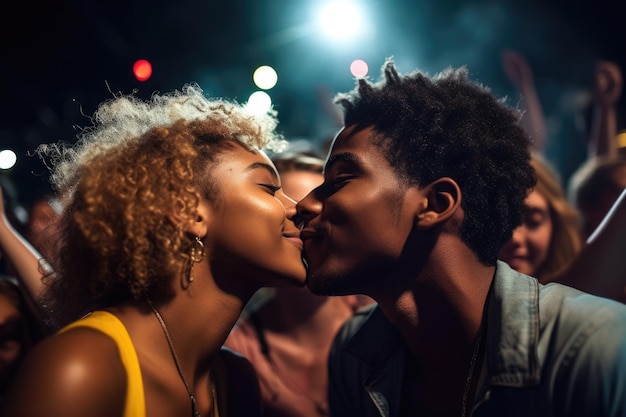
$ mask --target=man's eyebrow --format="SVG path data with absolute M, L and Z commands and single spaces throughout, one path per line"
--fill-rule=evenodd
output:
M 330 156 L 325 165 L 324 171 L 331 170 L 332 166 L 339 162 L 346 162 L 352 165 L 357 165 L 360 163 L 360 159 L 352 153 L 347 152 L 338 153 Z
M 246 171 L 251 171 L 257 169 L 262 169 L 266 170 L 276 179 L 278 179 L 278 176 L 274 168 L 270 165 L 266 163 L 259 162 L 255 162 L 250 165 L 246 168 Z

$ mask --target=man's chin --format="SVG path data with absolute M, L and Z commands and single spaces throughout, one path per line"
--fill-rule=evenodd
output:
M 327 276 L 316 271 L 315 272 L 310 269 L 307 271 L 306 285 L 313 294 L 326 296 L 333 295 L 332 282 L 333 280 Z
M 313 294 L 323 296 L 335 296 L 350 295 L 354 293 L 346 290 L 344 283 L 345 283 L 345 277 L 335 274 L 330 274 L 318 269 L 309 269 L 307 274 L 306 285 Z

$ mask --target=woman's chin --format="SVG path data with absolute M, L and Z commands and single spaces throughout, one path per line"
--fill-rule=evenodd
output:
M 526 259 L 519 258 L 515 258 L 510 260 L 506 261 L 509 265 L 510 267 L 523 274 L 530 275 L 532 276 L 534 270 L 530 264 Z

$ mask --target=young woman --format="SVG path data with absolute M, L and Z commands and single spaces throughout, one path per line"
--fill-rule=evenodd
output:
M 568 202 L 561 186 L 557 175 L 541 156 L 534 154 L 531 163 L 537 176 L 537 183 L 526 199 L 522 224 L 515 229 L 511 238 L 502 248 L 499 253 L 499 258 L 518 271 L 536 278 L 545 283 L 556 273 L 574 260 L 584 245 L 582 233 L 580 215 Z
M 222 100 L 208 100 L 197 86 L 187 86 L 181 91 L 152 97 L 146 103 L 131 96 L 120 96 L 101 104 L 93 118 L 95 126 L 84 130 L 75 148 L 49 147 L 40 149 L 56 161 L 52 178 L 64 207 L 58 230 L 59 243 L 50 262 L 55 272 L 43 280 L 48 288 L 45 302 L 56 325 L 64 327 L 33 350 L 24 363 L 3 408 L 6 416 L 195 416 L 256 415 L 261 411 L 258 383 L 250 364 L 239 356 L 220 348 L 248 300 L 262 286 L 304 285 L 305 275 L 298 229 L 290 219 L 295 212 L 294 203 L 283 194 L 278 173 L 261 148 L 284 144 L 275 130 L 275 115 L 253 116 L 242 106 Z

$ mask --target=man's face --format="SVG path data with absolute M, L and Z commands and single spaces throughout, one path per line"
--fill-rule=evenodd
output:
M 301 237 L 304 243 L 305 258 L 308 263 L 308 285 L 312 292 L 322 295 L 341 295 L 357 293 L 371 294 L 372 283 L 376 283 L 373 288 L 384 282 L 384 276 L 397 267 L 407 238 L 413 227 L 414 209 L 405 199 L 407 187 L 403 185 L 379 148 L 371 140 L 372 128 L 358 130 L 353 126 L 347 126 L 335 139 L 325 166 L 324 182 L 297 204 L 298 213 L 305 221 Z

